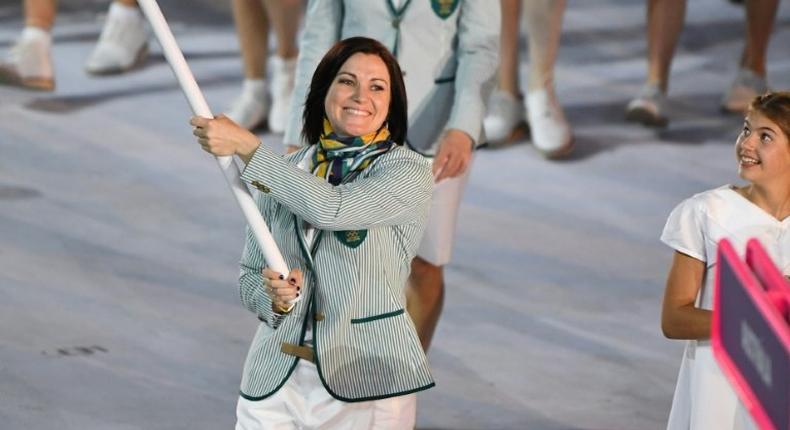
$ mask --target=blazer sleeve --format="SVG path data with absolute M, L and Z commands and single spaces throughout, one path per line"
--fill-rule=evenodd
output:
M 421 156 L 408 149 L 397 147 L 375 160 L 365 173 L 350 183 L 334 186 L 319 178 L 286 162 L 283 158 L 264 145 L 260 145 L 242 174 L 242 179 L 266 188 L 270 196 L 293 213 L 319 229 L 334 231 L 367 229 L 379 226 L 402 225 L 418 221 L 428 208 L 432 192 L 432 177 L 429 163 Z
M 446 128 L 462 130 L 474 139 L 475 144 L 481 144 L 482 126 L 488 100 L 499 65 L 500 7 L 492 7 L 491 0 L 463 0 L 458 30 L 458 63 L 455 82 L 455 97 Z
M 303 31 L 300 37 L 299 51 L 296 68 L 293 94 L 289 109 L 288 121 L 283 139 L 285 145 L 303 146 L 305 143 L 301 141 L 302 119 L 305 100 L 315 70 L 320 61 L 326 53 L 340 38 L 343 19 L 343 2 L 338 0 L 310 0 L 307 6 Z

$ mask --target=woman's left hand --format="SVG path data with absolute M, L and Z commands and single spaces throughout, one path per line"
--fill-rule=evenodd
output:
M 289 273 L 287 277 L 268 268 L 263 268 L 262 273 L 264 280 L 264 285 L 272 302 L 273 308 L 277 313 L 284 314 L 289 312 L 293 307 L 294 302 L 301 294 L 301 289 L 303 281 L 303 275 L 301 271 L 295 268 Z
M 254 134 L 233 122 L 232 120 L 224 115 L 220 115 L 213 119 L 195 116 L 190 119 L 190 124 L 194 127 L 193 134 L 198 138 L 198 142 L 204 150 L 216 156 L 225 156 L 238 155 L 245 163 L 249 162 L 260 143 L 259 139 Z

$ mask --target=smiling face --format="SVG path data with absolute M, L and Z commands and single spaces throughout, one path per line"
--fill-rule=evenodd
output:
M 324 103 L 326 115 L 336 133 L 341 136 L 361 136 L 378 130 L 387 118 L 391 97 L 389 72 L 384 62 L 378 55 L 361 53 L 356 53 L 348 58 L 339 70 L 328 90 Z
M 739 176 L 744 179 L 757 184 L 767 184 L 777 182 L 786 184 L 790 183 L 790 145 L 788 138 L 779 126 L 757 110 L 751 110 L 744 121 L 744 126 L 736 142 L 736 155 L 739 165 Z

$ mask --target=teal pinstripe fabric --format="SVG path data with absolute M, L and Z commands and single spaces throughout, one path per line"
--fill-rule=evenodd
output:
M 422 390 L 435 385 L 409 314 L 400 311 L 405 307 L 404 286 L 423 231 L 429 208 L 432 185 L 430 167 L 425 158 L 407 148 L 397 147 L 379 157 L 352 182 L 334 187 L 323 180 L 294 167 L 306 149 L 284 158 L 261 145 L 243 173 L 242 180 L 257 181 L 269 188 L 271 192 L 257 195 L 257 202 L 289 267 L 301 269 L 305 274 L 303 298 L 288 316 L 278 318 L 271 310 L 271 303 L 261 284 L 262 255 L 249 229 L 241 262 L 240 295 L 242 303 L 263 320 L 254 338 L 245 363 L 241 387 L 242 396 L 253 401 L 272 395 L 287 380 L 298 359 L 280 352 L 281 342 L 301 344 L 308 318 L 319 312 L 325 316 L 323 320 L 313 322 L 314 350 L 320 376 L 327 390 L 336 398 L 347 401 L 371 400 Z M 355 248 L 342 243 L 332 231 L 368 230 L 367 238 Z M 311 250 L 303 249 L 302 219 L 323 231 Z

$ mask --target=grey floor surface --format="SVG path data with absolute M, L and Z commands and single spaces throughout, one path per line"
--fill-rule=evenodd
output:
M 741 118 L 718 113 L 718 100 L 734 75 L 742 41 L 742 10 L 722 0 L 694 0 L 689 3 L 687 26 L 673 67 L 670 128 L 659 132 L 624 123 L 623 106 L 641 85 L 645 69 L 644 6 L 640 0 L 569 1 L 557 71 L 558 92 L 575 130 L 577 151 L 568 162 L 546 162 L 525 141 L 503 149 L 478 151 L 460 216 L 454 262 L 448 267 L 445 311 L 429 356 L 438 387 L 419 395 L 418 429 L 662 429 L 667 417 L 682 345 L 662 338 L 658 322 L 663 283 L 672 252 L 657 240 L 668 212 L 686 196 L 737 180 L 732 148 Z M 232 429 L 241 366 L 257 320 L 238 304 L 235 280 L 245 224 L 212 159 L 199 150 L 191 136 L 188 108 L 157 47 L 146 67 L 121 77 L 91 78 L 81 68 L 102 25 L 96 16 L 106 2 L 63 0 L 55 37 L 56 92 L 47 95 L 0 87 L 0 429 Z M 237 44 L 226 9 L 196 1 L 188 14 L 169 0 L 164 9 L 211 105 L 219 113 L 239 90 L 241 75 Z M 773 88 L 790 88 L 790 9 L 782 4 L 769 56 L 769 77 Z M 0 53 L 4 54 L 20 29 L 18 1 L 1 0 L 0 5 Z M 264 142 L 280 147 L 280 137 L 262 132 Z

